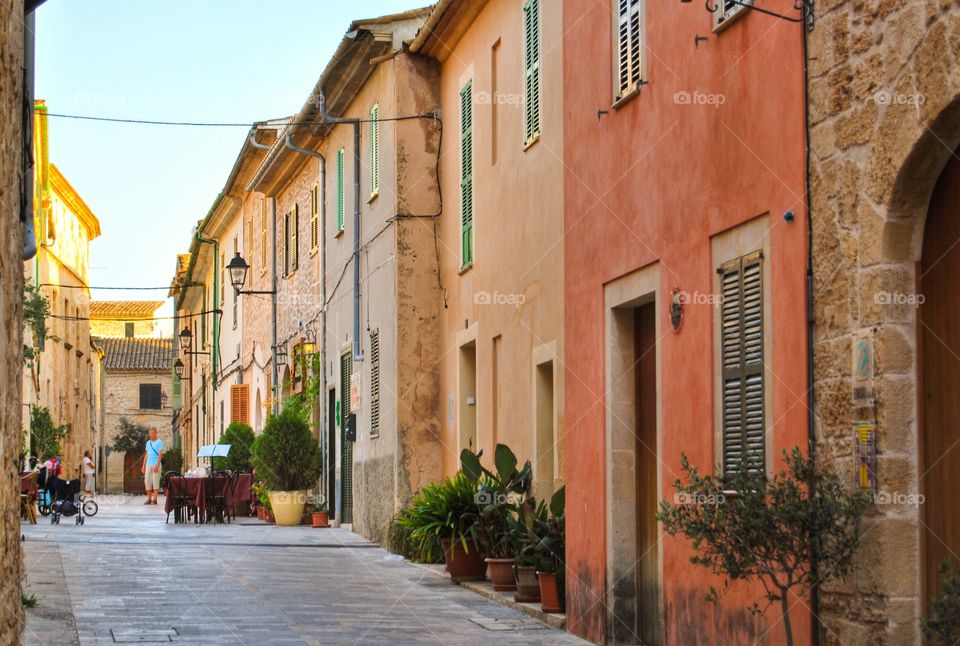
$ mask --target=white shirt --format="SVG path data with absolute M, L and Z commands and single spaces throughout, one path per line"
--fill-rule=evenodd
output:
M 93 461 L 89 457 L 85 456 L 82 458 L 83 474 L 88 476 L 90 475 L 94 475 Z

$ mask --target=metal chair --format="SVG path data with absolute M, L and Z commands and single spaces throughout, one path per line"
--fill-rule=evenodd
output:
M 227 492 L 231 483 L 231 475 L 225 471 L 219 471 L 206 478 L 205 486 L 206 516 L 208 521 L 220 522 L 229 521 L 229 514 L 227 508 Z
M 177 487 L 171 483 L 171 477 L 183 478 L 182 474 L 177 471 L 168 471 L 163 477 L 165 492 L 168 498 L 172 498 L 172 502 L 175 524 L 185 522 L 184 513 L 189 505 L 189 499 L 184 493 L 182 488 Z M 169 511 L 165 522 L 169 523 Z

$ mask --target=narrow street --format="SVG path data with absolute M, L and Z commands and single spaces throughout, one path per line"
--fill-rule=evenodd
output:
M 99 513 L 79 527 L 68 517 L 55 526 L 43 517 L 36 526 L 23 525 L 26 566 L 25 594 L 35 594 L 39 604 L 29 611 L 23 644 L 69 644 L 160 643 L 252 645 L 345 644 L 489 644 L 492 640 L 512 644 L 582 644 L 581 640 L 519 612 L 488 601 L 429 570 L 406 562 L 347 530 L 279 527 L 244 518 L 228 525 L 165 525 L 162 498 L 159 506 L 142 506 L 143 497 L 103 496 Z

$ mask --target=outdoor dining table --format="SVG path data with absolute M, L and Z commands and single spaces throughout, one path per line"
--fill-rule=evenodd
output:
M 206 509 L 208 497 L 213 494 L 211 485 L 213 480 L 227 479 L 222 476 L 170 476 L 168 480 L 166 490 L 165 511 L 168 515 L 174 510 L 176 497 L 185 497 L 189 502 L 189 506 L 195 508 L 200 523 L 206 518 Z M 249 503 L 252 499 L 252 473 L 240 473 L 237 477 L 233 487 L 226 489 L 226 504 L 229 509 L 239 503 Z

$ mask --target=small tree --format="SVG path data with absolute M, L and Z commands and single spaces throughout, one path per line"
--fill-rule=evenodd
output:
M 30 453 L 42 461 L 62 454 L 61 440 L 69 433 L 70 424 L 55 425 L 47 408 L 34 405 L 31 409 L 30 418 Z
M 276 415 L 268 417 L 261 435 L 253 442 L 252 461 L 259 479 L 272 491 L 295 491 L 311 489 L 320 477 L 321 463 L 321 453 L 318 441 L 313 434 L 307 421 L 309 414 L 298 397 L 291 397 L 285 401 L 283 409 Z
M 124 453 L 140 453 L 144 451 L 146 443 L 149 438 L 149 431 L 148 427 L 134 422 L 125 417 L 121 417 L 119 421 L 119 430 L 112 445 L 112 450 Z
M 252 469 L 251 458 L 251 450 L 256 438 L 252 429 L 249 425 L 238 422 L 232 422 L 225 430 L 219 441 L 222 444 L 228 444 L 232 447 L 227 457 L 215 457 L 212 461 L 214 471 L 229 470 L 236 472 L 248 472 Z
M 853 554 L 859 540 L 859 521 L 871 504 L 870 496 L 850 493 L 838 477 L 828 472 L 817 472 L 813 464 L 795 447 L 790 454 L 783 452 L 787 468 L 765 482 L 745 465 L 723 478 L 700 474 L 684 454 L 680 463 L 688 483 L 676 480 L 677 500 L 674 504 L 662 501 L 657 516 L 668 535 L 682 534 L 689 538 L 695 552 L 690 561 L 724 577 L 724 591 L 736 580 L 759 580 L 765 589 L 767 605 L 762 608 L 756 602 L 750 610 L 761 614 L 772 604 L 779 602 L 788 646 L 794 644 L 789 615 L 788 593 L 805 595 L 816 582 L 845 577 L 851 571 Z M 716 602 L 722 594 L 712 587 L 707 598 Z
M 43 349 L 48 335 L 46 323 L 46 318 L 49 314 L 49 301 L 40 292 L 25 285 L 24 292 L 24 323 L 31 332 L 33 345 L 24 345 L 24 361 L 34 360 L 37 352 Z
M 939 570 L 942 578 L 938 595 L 930 600 L 928 617 L 921 620 L 921 625 L 928 639 L 935 640 L 942 645 L 952 645 L 960 643 L 960 577 L 950 566 L 947 560 L 940 563 Z
M 182 443 L 181 439 L 178 435 L 174 441 L 173 446 L 164 452 L 161 458 L 161 470 L 164 474 L 170 471 L 182 471 L 183 464 Z

